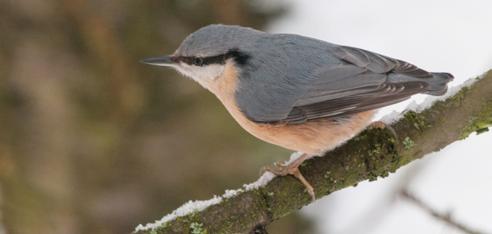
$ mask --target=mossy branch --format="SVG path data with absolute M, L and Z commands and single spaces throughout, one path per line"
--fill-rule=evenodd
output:
M 419 113 L 408 111 L 402 118 L 391 125 L 396 133 L 396 137 L 389 129 L 368 129 L 343 145 L 321 157 L 312 158 L 302 165 L 300 169 L 303 174 L 315 189 L 317 199 L 321 198 L 335 191 L 348 187 L 357 185 L 360 181 L 373 180 L 383 177 L 412 161 L 420 158 L 429 153 L 439 150 L 455 141 L 463 139 L 473 132 L 481 133 L 488 130 L 492 123 L 492 71 L 469 86 L 462 88 L 459 92 L 445 100 L 436 102 L 429 108 Z M 201 211 L 195 212 L 172 220 L 155 229 L 138 231 L 139 234 L 198 233 L 226 233 L 263 233 L 264 227 L 275 220 L 295 211 L 310 203 L 311 199 L 300 182 L 292 177 L 287 176 L 275 178 L 265 186 L 257 189 L 243 192 L 236 196 L 224 200 Z

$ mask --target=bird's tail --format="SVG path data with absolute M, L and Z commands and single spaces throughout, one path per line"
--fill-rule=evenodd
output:
M 448 73 L 432 73 L 433 77 L 427 82 L 429 85 L 425 93 L 430 95 L 439 96 L 445 94 L 448 88 L 446 84 L 454 79 L 454 78 L 452 74 Z

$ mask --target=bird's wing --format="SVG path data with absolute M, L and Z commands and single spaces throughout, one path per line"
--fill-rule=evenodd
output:
M 298 123 L 313 119 L 342 116 L 387 106 L 404 100 L 417 93 L 425 92 L 428 85 L 426 81 L 434 75 L 411 64 L 357 48 L 340 46 L 335 49 L 334 55 L 346 63 L 321 69 L 317 79 L 309 84 L 304 95 L 296 101 L 286 117 L 280 121 L 290 123 Z
M 261 57 L 248 68 L 243 69 L 239 88 L 236 92 L 236 102 L 244 114 L 252 121 L 263 123 L 279 123 L 296 124 L 315 119 L 344 116 L 381 107 L 402 101 L 417 93 L 425 92 L 428 85 L 427 80 L 431 80 L 434 75 L 405 62 L 360 49 L 350 47 L 327 44 L 314 40 L 307 44 L 303 40 L 303 47 L 296 44 L 296 40 L 287 40 L 286 44 L 299 49 L 290 54 L 279 54 L 286 53 L 286 49 L 278 49 L 274 51 L 270 48 L 262 48 L 269 51 L 270 55 L 263 59 L 280 58 L 289 58 L 285 60 L 276 59 L 264 62 Z M 269 68 L 263 64 L 270 64 Z M 319 45 L 324 45 L 320 50 Z M 311 50 L 308 52 L 301 50 Z

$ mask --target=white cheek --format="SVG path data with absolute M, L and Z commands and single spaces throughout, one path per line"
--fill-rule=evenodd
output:
M 177 68 L 178 71 L 182 73 L 182 74 L 191 78 L 199 83 L 206 88 L 208 88 L 209 84 L 217 78 L 224 72 L 225 66 L 226 65 L 217 64 L 201 66 L 195 66 L 182 63 Z
M 175 67 L 177 71 L 186 76 L 190 78 L 193 78 L 193 74 L 191 68 L 192 67 L 186 64 L 183 63 Z
M 194 67 L 195 69 L 195 73 L 199 78 L 204 79 L 209 79 L 213 80 L 220 76 L 223 72 L 225 68 L 225 66 L 220 64 L 213 64 L 215 65 L 211 65 L 200 67 Z

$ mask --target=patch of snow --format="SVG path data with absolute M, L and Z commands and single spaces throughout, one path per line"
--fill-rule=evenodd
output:
M 226 198 L 226 199 L 234 197 L 240 194 L 245 191 L 242 189 L 238 189 L 236 190 L 226 190 L 224 194 L 220 197 L 225 198 Z
M 395 122 L 399 119 L 400 119 L 402 114 L 400 112 L 396 111 L 391 111 L 391 112 L 385 115 L 381 118 L 381 121 L 387 124 L 390 124 Z
M 159 220 L 157 220 L 153 223 L 149 223 L 145 225 L 140 224 L 136 227 L 134 232 L 143 231 L 152 229 L 152 230 L 157 228 L 163 225 L 167 222 L 175 219 L 178 217 L 185 216 L 191 213 L 201 211 L 212 205 L 218 204 L 222 201 L 222 197 L 214 196 L 212 199 L 200 201 L 189 201 L 171 213 L 163 217 Z
M 224 199 L 228 199 L 236 196 L 246 191 L 257 189 L 264 186 L 270 182 L 275 176 L 272 172 L 265 172 L 258 180 L 252 183 L 243 185 L 243 189 L 231 190 L 226 190 L 223 195 L 219 196 L 214 195 L 213 199 L 205 200 L 189 201 L 184 204 L 169 214 L 166 215 L 159 220 L 154 221 L 156 222 L 145 224 L 146 225 L 140 224 L 136 227 L 134 231 L 135 233 L 140 231 L 153 230 L 164 225 L 164 224 L 177 218 L 178 217 L 182 217 L 194 212 L 198 212 L 204 210 L 210 206 L 215 205 L 221 203 Z
M 293 153 L 292 153 L 289 159 L 289 160 L 286 161 L 281 164 L 285 165 L 288 165 L 303 155 L 303 153 L 301 152 L 295 152 Z
M 243 188 L 247 191 L 253 190 L 258 188 L 263 187 L 271 181 L 275 176 L 273 173 L 269 172 L 265 172 L 258 180 L 252 183 L 243 185 Z

